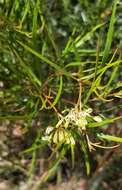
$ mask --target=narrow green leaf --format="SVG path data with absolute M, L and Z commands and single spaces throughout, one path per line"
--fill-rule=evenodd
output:
M 39 108 L 40 111 L 44 109 L 45 107 L 46 109 L 46 100 L 43 99 L 42 95 L 39 96 L 42 102 L 42 105 L 40 109 Z
M 66 55 L 70 49 L 70 47 L 73 41 L 73 36 L 75 33 L 76 28 L 73 28 L 73 30 L 71 36 L 69 36 L 69 38 L 63 51 L 63 55 Z
M 105 64 L 108 58 L 112 42 L 112 41 L 114 30 L 115 17 L 116 11 L 118 0 L 114 0 L 114 2 L 112 14 L 110 21 L 109 27 L 108 31 L 107 36 L 105 47 L 102 60 L 102 63 Z
M 29 171 L 28 174 L 30 178 L 34 175 L 35 166 L 36 160 L 36 148 L 38 141 L 39 143 L 40 138 L 40 134 L 38 131 L 37 136 L 35 140 L 35 141 L 32 146 L 34 149 L 33 149 L 31 162 L 29 167 Z
M 71 67 L 80 66 L 86 64 L 94 64 L 96 62 L 94 61 L 85 61 L 83 62 L 73 62 L 69 63 L 64 67 L 66 68 Z
M 67 149 L 66 147 L 63 147 L 59 154 L 58 158 L 54 161 L 49 170 L 46 172 L 41 176 L 40 181 L 39 179 L 36 185 L 35 184 L 35 189 L 41 185 L 49 179 L 56 171 L 58 166 L 66 153 Z
M 98 137 L 101 138 L 105 139 L 109 141 L 120 142 L 122 143 L 122 138 L 120 137 L 113 136 L 109 135 L 106 135 L 102 133 L 103 134 L 97 134 Z
M 32 158 L 29 168 L 28 174 L 30 178 L 34 175 L 35 164 L 36 160 L 36 151 L 34 150 L 32 154 Z
M 121 62 L 122 64 L 122 61 L 121 60 L 117 60 L 119 61 L 116 61 L 112 63 L 110 63 L 101 69 L 101 68 L 97 71 L 96 75 L 99 74 L 96 79 L 96 80 L 93 81 L 91 87 L 88 92 L 87 95 L 84 100 L 84 104 L 86 104 L 89 98 L 93 91 L 94 92 L 95 91 L 98 86 L 99 86 L 102 79 L 103 74 L 110 68 L 114 66 L 116 66 L 120 64 Z
M 103 95 L 105 95 L 109 93 L 110 90 L 111 92 L 111 84 L 114 79 L 116 76 L 119 66 L 120 65 L 118 65 L 114 67 L 110 77 L 107 83 L 104 87 L 105 91 L 104 89 Z
M 22 35 L 24 35 L 29 38 L 32 38 L 32 33 L 21 30 L 17 29 L 14 30 Z
M 41 88 L 41 84 L 42 84 L 40 80 L 39 80 L 31 69 L 31 68 L 26 65 L 20 56 L 15 49 L 13 51 L 16 56 L 18 59 L 20 63 L 20 64 L 24 69 L 24 70 L 32 82 L 36 87 L 37 89 L 37 83 Z
M 91 31 L 86 34 L 84 34 L 86 35 L 82 37 L 78 36 L 75 41 L 75 45 L 76 47 L 80 47 L 82 45 L 87 41 L 90 40 L 94 32 L 98 29 L 104 25 L 104 23 L 100 23 L 102 24 L 99 24 L 92 29 Z M 79 40 L 79 38 L 80 38 L 80 39 Z
M 14 0 L 12 4 L 13 5 L 9 14 L 9 17 L 13 17 L 11 16 L 15 15 L 15 11 L 20 8 L 20 1 L 18 0 Z
M 85 162 L 87 175 L 91 174 L 90 173 L 90 166 L 89 157 L 86 144 L 84 141 L 81 141 L 82 150 L 83 150 L 85 158 Z
M 32 146 L 26 149 L 19 154 L 24 154 L 33 152 L 34 150 L 41 149 L 43 147 L 48 145 L 48 142 L 44 141 L 46 142 L 43 141 L 43 145 L 42 143 L 39 145 Z
M 57 94 L 57 96 L 56 96 L 54 101 L 49 108 L 50 109 L 54 107 L 57 103 L 61 95 L 63 84 L 63 80 L 61 75 L 60 77 L 60 81 L 59 88 Z
M 101 126 L 105 127 L 103 126 L 110 123 L 114 123 L 113 122 L 122 118 L 122 116 L 118 116 L 120 117 L 110 118 L 106 119 L 101 122 L 89 123 L 88 126 L 89 128 L 98 127 L 103 127 Z
M 40 0 L 37 0 L 36 3 L 35 7 L 33 11 L 33 21 L 32 32 L 33 40 L 35 40 L 37 32 L 37 28 L 38 20 L 37 19 L 39 11 Z
M 20 27 L 21 27 L 24 21 L 25 20 L 30 8 L 29 3 L 31 1 L 27 0 L 26 0 L 24 13 L 20 22 Z
M 28 46 L 26 45 L 22 42 L 18 40 L 17 41 L 23 48 L 31 53 L 43 61 L 48 64 L 52 67 L 59 71 L 60 70 L 62 69 L 57 65 L 51 61 L 47 58 L 43 56 L 39 53 Z

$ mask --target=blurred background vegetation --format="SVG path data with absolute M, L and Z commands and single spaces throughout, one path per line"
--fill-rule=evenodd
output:
M 50 83 L 50 88 L 56 89 L 59 82 L 58 79 L 59 74 L 54 66 L 54 70 L 45 59 L 46 57 L 57 65 L 63 69 L 68 63 L 75 62 L 88 62 L 88 64 L 84 64 L 74 68 L 70 67 L 69 73 L 80 73 L 80 78 L 86 77 L 92 73 L 93 73 L 92 69 L 94 66 L 90 63 L 96 61 L 96 47 L 99 42 L 100 50 L 99 62 L 101 59 L 102 53 L 104 49 L 107 31 L 112 10 L 112 1 L 81 1 L 83 0 L 75 1 L 45 1 L 33 1 L 29 0 L 25 1 L 10 1 L 0 1 L 0 55 L 0 73 L 1 87 L 5 90 L 1 92 L 1 98 L 3 98 L 1 102 L 1 115 L 16 115 L 15 110 L 24 107 L 18 114 L 25 114 L 27 115 L 35 110 L 35 105 L 36 105 L 39 93 L 36 91 L 41 91 L 42 89 L 46 92 L 46 87 L 45 83 L 47 79 Z M 114 59 L 116 59 L 120 55 L 122 42 L 121 29 L 121 2 L 117 9 L 116 20 L 112 46 L 110 53 L 110 58 L 117 47 L 118 49 Z M 77 98 L 77 92 L 74 92 L 76 95 L 72 94 L 74 89 L 73 82 L 70 77 L 66 77 L 64 83 L 63 94 L 68 94 L 72 98 L 73 96 Z M 122 85 L 118 83 L 122 74 L 120 68 L 116 73 L 115 81 L 111 84 L 114 89 Z M 41 59 L 33 52 L 29 51 L 21 46 L 18 42 L 19 41 L 31 48 L 36 52 L 40 53 L 42 57 Z M 107 80 L 107 75 L 110 76 L 111 70 L 108 70 L 105 78 L 104 76 L 103 83 Z M 85 85 L 84 90 L 84 96 L 87 91 Z M 50 75 L 57 75 L 55 79 Z M 103 22 L 104 26 L 101 25 Z

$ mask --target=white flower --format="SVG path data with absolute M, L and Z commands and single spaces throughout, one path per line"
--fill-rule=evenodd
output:
M 93 119 L 97 122 L 102 122 L 102 118 L 99 116 L 94 116 Z
M 54 128 L 50 126 L 48 126 L 45 132 L 47 135 L 51 133 L 52 132 Z
M 92 108 L 89 108 L 85 111 L 88 113 L 92 113 L 93 109 L 92 111 Z
M 50 141 L 50 137 L 49 136 L 45 136 L 41 138 L 43 139 L 41 140 L 46 141 Z
M 86 126 L 87 125 L 87 121 L 85 117 L 82 117 L 76 121 L 76 125 L 79 127 L 81 127 L 81 128 Z

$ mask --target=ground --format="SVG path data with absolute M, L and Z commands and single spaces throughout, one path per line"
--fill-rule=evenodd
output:
M 38 169 L 33 179 L 28 181 L 28 166 L 31 158 L 23 156 L 19 154 L 27 145 L 26 138 L 21 133 L 21 126 L 22 122 L 15 122 L 12 127 L 12 124 L 10 121 L 8 121 L 1 123 L 0 130 L 0 186 L 0 190 L 30 190 L 42 189 L 47 190 L 108 190 L 106 189 L 113 190 L 122 190 L 122 150 L 120 145 L 118 148 L 102 152 L 102 155 L 98 154 L 97 157 L 97 161 L 92 163 L 94 165 L 92 173 L 89 177 L 85 176 L 82 171 L 84 166 L 78 164 L 73 171 L 70 167 L 69 168 L 67 161 L 62 164 L 62 168 L 58 175 L 58 182 L 54 176 L 47 184 L 42 186 L 44 187 L 36 188 L 36 183 L 40 180 L 39 169 L 41 174 L 43 169 L 44 161 L 43 159 L 38 159 Z M 94 158 L 93 159 L 94 162 Z

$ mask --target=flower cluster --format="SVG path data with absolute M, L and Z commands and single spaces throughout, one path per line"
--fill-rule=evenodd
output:
M 72 128 L 75 127 L 81 132 L 84 132 L 88 123 L 87 119 L 88 117 L 92 117 L 93 120 L 97 122 L 101 122 L 102 120 L 100 116 L 91 116 L 92 110 L 91 108 L 84 110 L 79 111 L 77 108 L 73 108 L 69 110 L 64 110 L 62 113 L 65 115 L 60 115 L 60 119 L 57 123 L 55 127 L 49 126 L 47 128 L 45 132 L 45 136 L 41 138 L 43 139 L 41 140 L 45 140 L 57 144 L 61 142 L 67 144 L 75 144 L 75 140 L 72 132 Z M 68 114 L 65 114 L 66 113 Z

